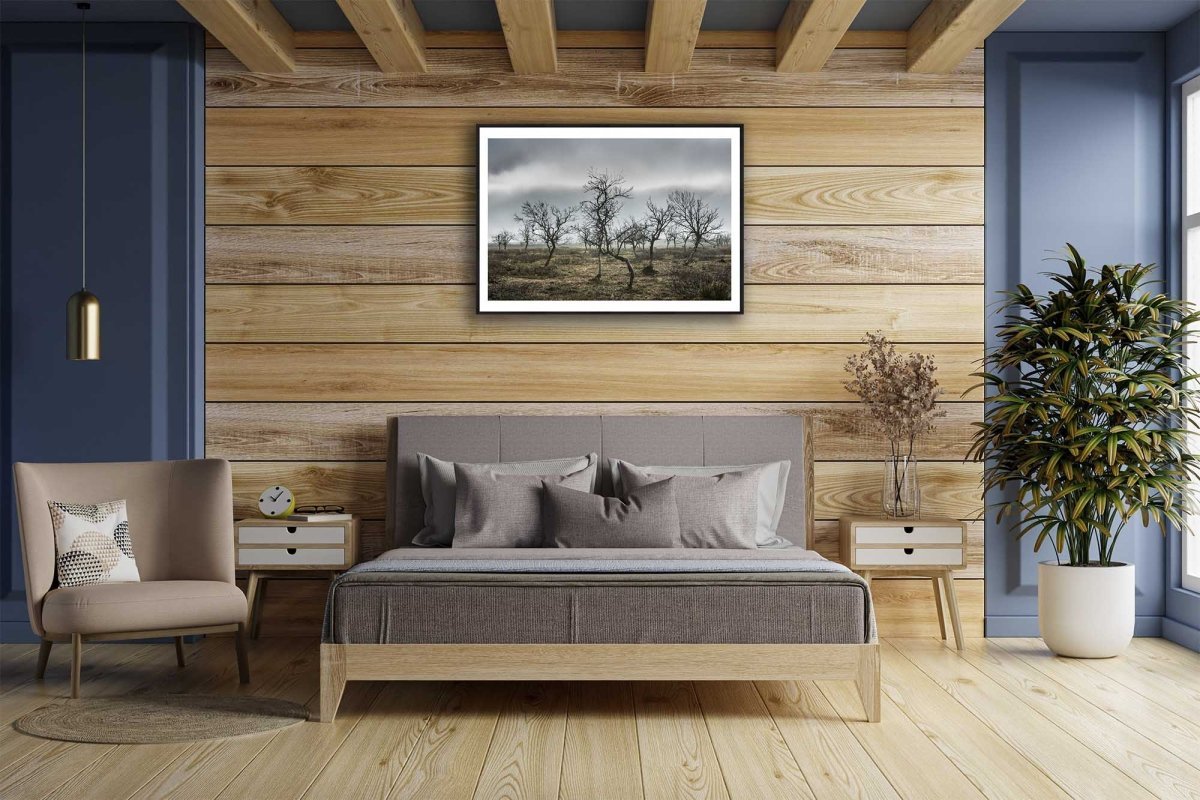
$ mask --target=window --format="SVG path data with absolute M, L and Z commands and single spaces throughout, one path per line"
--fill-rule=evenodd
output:
M 1182 210 L 1183 219 L 1182 244 L 1184 287 L 1187 298 L 1194 302 L 1200 302 L 1200 76 L 1184 84 L 1182 103 L 1183 115 L 1182 146 L 1183 165 Z M 1182 583 L 1185 588 L 1200 592 L 1200 508 L 1191 513 L 1191 532 L 1183 534 Z M 1200 362 L 1200 342 L 1188 345 L 1188 356 L 1193 364 Z M 1193 445 L 1192 451 L 1200 449 Z M 1196 444 L 1200 444 L 1199 433 Z

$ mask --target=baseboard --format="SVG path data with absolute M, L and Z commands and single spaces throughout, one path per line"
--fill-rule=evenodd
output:
M 1162 624 L 1162 637 L 1189 649 L 1200 652 L 1200 628 L 1193 627 L 1180 621 L 1164 617 Z
M 1040 636 L 1037 616 L 997 616 L 987 615 L 985 619 L 985 636 L 989 638 L 1035 638 Z M 1164 618 L 1160 616 L 1138 616 L 1135 620 L 1135 636 L 1144 637 L 1162 637 L 1164 629 Z

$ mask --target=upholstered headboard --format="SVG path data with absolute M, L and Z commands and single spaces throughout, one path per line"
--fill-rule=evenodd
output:
M 416 456 L 420 451 L 444 460 L 482 463 L 544 459 L 598 452 L 601 459 L 618 458 L 645 465 L 740 465 L 788 459 L 792 464 L 779 534 L 798 544 L 812 547 L 813 512 L 811 424 L 805 416 L 401 416 L 388 419 L 387 534 L 394 546 L 407 546 L 423 524 L 424 508 Z M 611 492 L 606 471 L 602 469 L 601 492 Z

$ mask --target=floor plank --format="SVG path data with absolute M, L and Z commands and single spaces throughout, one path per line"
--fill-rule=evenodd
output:
M 819 797 L 899 798 L 896 791 L 815 684 L 808 682 L 758 682 L 759 693 L 813 792 Z
M 644 796 L 648 800 L 663 798 L 710 798 L 728 800 L 729 793 L 719 768 L 716 754 L 695 693 L 690 682 L 646 682 L 633 684 Z
M 628 683 L 575 683 L 570 684 L 566 721 L 565 742 L 559 792 L 560 800 L 593 800 L 597 787 L 606 787 L 613 797 L 632 798 L 643 796 L 641 771 L 630 766 L 640 762 L 638 734 L 632 685 Z
M 395 800 L 420 796 L 455 798 L 470 797 L 476 788 L 499 717 L 515 688 L 511 683 L 454 683 L 446 690 L 417 743 L 389 797 Z
M 694 685 L 726 785 L 732 797 L 753 800 L 757 798 L 816 798 L 752 682 L 720 682 L 698 681 Z
M 907 639 L 885 644 L 885 648 L 901 653 L 940 685 L 944 691 L 964 706 L 1032 764 L 1038 767 L 1073 796 L 1117 800 L 1149 799 L 1154 796 L 1119 769 L 1063 731 L 1051 720 L 1016 699 L 978 669 L 938 640 Z
M 359 723 L 346 738 L 305 794 L 304 798 L 386 798 L 397 781 L 419 738 L 429 723 L 444 687 L 440 684 L 422 683 L 392 683 L 385 686 Z
M 335 724 L 308 723 L 262 735 L 204 742 L 131 746 L 54 742 L 0 728 L 0 797 L 206 800 L 250 797 L 361 798 L 461 797 L 559 798 L 981 798 L 1200 798 L 1200 719 L 1193 719 L 1200 691 L 1200 656 L 1163 641 L 1138 639 L 1122 657 L 1100 661 L 1056 658 L 1037 639 L 969 640 L 962 655 L 935 638 L 884 640 L 882 723 L 862 722 L 858 693 L 849 682 L 449 683 L 351 683 Z M 271 637 L 251 643 L 253 683 L 240 685 L 229 637 L 210 637 L 188 646 L 188 667 L 177 669 L 171 644 L 93 644 L 87 650 L 84 694 L 98 696 L 160 692 L 250 693 L 312 703 L 318 687 L 317 645 L 314 638 Z M 36 651 L 27 646 L 0 646 L 0 714 L 9 720 L 33 708 L 65 699 L 68 648 L 56 648 L 46 681 L 30 680 Z
M 838 681 L 817 683 L 822 694 L 902 797 L 935 800 L 972 800 L 984 796 L 959 768 L 893 700 L 885 694 L 881 699 L 882 717 L 880 723 L 869 723 L 863 720 L 861 702 L 855 685 L 850 682 Z M 897 747 L 896 742 L 904 742 L 903 747 Z

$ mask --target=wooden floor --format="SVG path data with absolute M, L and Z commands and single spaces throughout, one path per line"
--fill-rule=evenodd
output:
M 33 681 L 36 647 L 15 644 L 0 647 L 0 798 L 412 798 L 751 798 L 868 797 L 943 798 L 1200 798 L 1200 656 L 1162 640 L 1138 639 L 1125 657 L 1084 662 L 1051 657 L 1038 640 L 972 640 L 962 656 L 935 639 L 889 639 L 883 645 L 883 723 L 867 724 L 852 683 L 538 683 L 350 684 L 336 724 L 305 723 L 280 732 L 220 741 L 132 746 L 62 743 L 25 736 L 8 727 L 12 720 L 49 702 L 60 702 L 68 690 L 67 647 L 56 647 L 45 682 Z M 318 680 L 316 641 L 266 638 L 252 643 L 253 683 L 239 686 L 231 639 L 211 638 L 189 647 L 189 666 L 179 671 L 171 645 L 92 644 L 85 649 L 84 692 L 91 696 L 168 691 L 262 694 L 315 704 Z

